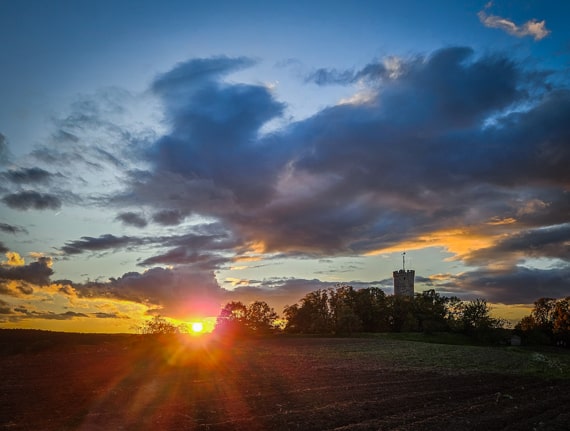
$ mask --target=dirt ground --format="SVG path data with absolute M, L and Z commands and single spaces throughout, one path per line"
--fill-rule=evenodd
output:
M 372 355 L 350 356 L 347 344 L 373 342 L 365 339 L 273 339 L 243 342 L 227 345 L 194 341 L 192 345 L 128 342 L 110 342 L 59 347 L 38 352 L 0 355 L 0 430 L 264 430 L 570 430 L 570 381 L 495 375 L 408 369 L 379 361 Z M 343 346 L 343 355 L 331 354 Z

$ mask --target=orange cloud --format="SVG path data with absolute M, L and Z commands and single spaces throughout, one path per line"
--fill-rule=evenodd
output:
M 432 247 L 441 247 L 454 254 L 457 259 L 476 250 L 489 247 L 495 242 L 496 238 L 487 234 L 479 232 L 473 228 L 455 228 L 452 229 L 436 231 L 404 242 L 393 246 L 379 249 L 370 252 L 365 255 L 377 255 L 383 253 L 388 253 L 404 251 L 417 250 Z
M 4 265 L 11 266 L 21 266 L 25 265 L 25 260 L 16 252 L 10 252 L 10 251 L 6 253 L 5 254 L 7 258 L 7 261 L 1 263 Z
M 255 256 L 248 255 L 244 256 L 237 256 L 233 258 L 233 261 L 236 262 L 251 262 L 260 261 L 262 258 L 259 256 Z
M 241 279 L 229 277 L 224 279 L 224 281 L 229 283 L 233 286 L 247 286 L 251 283 L 248 282 L 250 281 L 245 279 Z
M 232 266 L 231 265 L 230 270 L 243 270 L 249 268 L 247 265 L 243 265 L 241 266 Z
M 365 255 L 376 255 L 384 253 L 390 253 L 417 250 L 432 247 L 439 247 L 455 255 L 447 260 L 464 260 L 469 258 L 477 251 L 493 247 L 495 245 L 517 229 L 517 219 L 510 217 L 504 218 L 494 217 L 489 220 L 477 226 L 458 227 L 431 232 L 392 246 L 371 251 Z

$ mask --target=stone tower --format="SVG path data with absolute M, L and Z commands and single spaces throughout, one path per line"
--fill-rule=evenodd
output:
M 405 253 L 403 253 L 403 264 L 402 269 L 393 272 L 394 286 L 394 295 L 401 296 L 407 296 L 414 297 L 414 284 L 415 270 L 405 270 Z

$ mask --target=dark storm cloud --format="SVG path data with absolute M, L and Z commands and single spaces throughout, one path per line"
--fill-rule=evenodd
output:
M 144 237 L 126 236 L 117 237 L 111 234 L 105 234 L 98 237 L 83 237 L 78 240 L 68 241 L 60 250 L 69 255 L 79 254 L 87 252 L 94 252 L 115 251 L 143 245 L 162 249 L 170 247 L 170 250 L 146 259 L 138 265 L 145 266 L 160 264 L 169 265 L 188 265 L 200 270 L 214 270 L 229 262 L 229 258 L 221 256 L 213 252 L 224 252 L 234 249 L 239 250 L 241 241 L 216 222 L 202 225 L 193 226 L 191 232 L 179 235 L 163 236 L 148 236 Z
M 1 132 L 0 134 L 0 166 L 7 164 L 10 158 L 10 153 L 7 139 L 6 138 Z
M 38 167 L 31 168 L 24 168 L 16 170 L 10 170 L 4 173 L 3 175 L 7 180 L 17 184 L 44 183 L 49 183 L 53 176 L 53 174 L 45 170 Z
M 98 312 L 96 313 L 92 313 L 91 316 L 102 319 L 106 319 L 108 318 L 112 319 L 121 318 L 127 318 L 129 317 L 118 313 L 110 313 Z
M 205 316 L 217 316 L 221 307 L 223 291 L 216 282 L 213 272 L 209 271 L 200 271 L 193 268 L 176 268 L 172 269 L 154 268 L 143 273 L 133 272 L 127 273 L 116 279 L 112 279 L 106 283 L 91 283 L 73 285 L 80 296 L 94 298 L 112 298 L 132 301 L 151 306 L 158 306 L 162 314 L 174 317 L 188 317 L 194 315 Z
M 568 296 L 570 281 L 570 268 L 566 267 L 547 269 L 536 269 L 518 266 L 499 270 L 483 269 L 467 272 L 457 276 L 446 286 L 451 292 L 460 293 L 471 292 L 471 297 L 483 297 L 491 302 L 508 304 L 519 303 L 532 303 L 537 299 L 543 297 L 553 297 L 558 298 Z
M 142 266 L 148 266 L 160 264 L 169 265 L 178 265 L 182 264 L 186 265 L 190 265 L 194 268 L 205 270 L 212 270 L 230 262 L 232 260 L 217 255 L 206 253 L 200 253 L 192 250 L 186 247 L 177 247 L 161 255 L 154 256 L 145 260 L 139 264 Z
M 30 317 L 42 319 L 53 320 L 70 320 L 79 317 L 89 317 L 86 314 L 77 312 L 69 311 L 63 313 L 43 312 L 38 312 L 34 311 L 30 313 Z
M 321 86 L 335 84 L 344 85 L 352 83 L 356 81 L 356 74 L 352 71 L 340 71 L 336 69 L 327 69 L 321 68 L 311 73 L 305 80 L 307 82 L 312 82 L 316 84 Z
M 268 121 L 281 115 L 285 106 L 274 99 L 269 89 L 263 86 L 240 84 L 226 84 L 219 78 L 253 64 L 248 58 L 219 58 L 191 60 L 158 77 L 153 84 L 153 91 L 163 100 L 166 112 L 172 131 L 158 140 L 150 154 L 157 175 L 167 172 L 173 175 L 178 175 L 187 181 L 197 180 L 199 188 L 206 187 L 231 192 L 227 199 L 235 199 L 245 205 L 253 204 L 267 197 L 275 180 L 275 171 L 280 168 L 282 147 L 259 142 L 256 137 L 260 127 Z
M 360 71 L 347 70 L 327 69 L 324 68 L 318 69 L 310 74 L 305 78 L 305 81 L 314 83 L 320 86 L 331 85 L 346 85 L 355 83 L 361 80 L 378 83 L 384 78 L 388 78 L 389 77 L 387 69 L 383 64 L 377 63 L 371 63 L 366 66 Z
M 70 241 L 65 244 L 61 249 L 61 250 L 67 254 L 79 254 L 90 251 L 103 251 L 111 249 L 118 249 L 142 244 L 141 238 L 124 236 L 118 237 L 111 234 L 105 234 L 96 238 L 85 236 L 78 240 Z
M 17 280 L 39 285 L 46 285 L 50 283 L 50 277 L 53 273 L 51 266 L 51 259 L 43 257 L 41 257 L 36 261 L 26 265 L 16 266 L 10 266 L 0 265 L 0 280 Z M 22 293 L 31 293 L 27 289 Z
M 185 215 L 182 211 L 174 209 L 175 210 L 164 210 L 156 212 L 152 217 L 153 221 L 158 224 L 165 226 L 172 226 L 180 224 L 184 219 Z
M 5 253 L 9 251 L 9 250 L 0 240 L 0 253 Z
M 526 257 L 531 258 L 555 258 L 565 260 L 570 263 L 570 223 L 565 225 L 555 226 L 519 232 L 502 238 L 495 244 L 491 247 L 477 250 L 469 254 L 466 258 L 466 262 L 473 265 L 484 265 L 491 262 L 499 262 L 508 258 L 513 254 L 515 260 L 521 260 Z
M 117 215 L 116 220 L 120 220 L 123 224 L 141 228 L 146 227 L 148 223 L 143 215 L 138 213 L 132 212 L 125 212 Z
M 500 55 L 476 58 L 468 48 L 450 48 L 434 53 L 431 57 L 414 59 L 400 65 L 399 74 L 382 84 L 375 102 L 331 107 L 290 128 L 285 139 L 303 142 L 306 149 L 289 166 L 292 186 L 301 192 L 281 205 L 277 200 L 266 206 L 260 217 L 245 220 L 240 226 L 265 239 L 272 250 L 297 244 L 299 248 L 317 248 L 328 251 L 343 250 L 365 251 L 371 247 L 393 244 L 432 230 L 468 223 L 480 223 L 494 216 L 517 215 L 517 203 L 534 196 L 548 199 L 546 206 L 559 206 L 562 212 L 548 211 L 562 219 L 568 214 L 568 197 L 554 194 L 556 188 L 568 183 L 568 122 L 562 119 L 569 110 L 565 91 L 557 91 L 528 101 L 534 105 L 524 112 L 503 116 L 495 127 L 483 128 L 484 121 L 504 109 L 521 103 L 531 92 L 523 90 L 528 84 L 521 66 Z
M 397 71 L 389 73 L 376 62 L 352 73 L 336 73 L 322 81 L 378 80 L 377 93 L 371 103 L 341 105 L 324 109 L 316 115 L 268 137 L 255 138 L 262 124 L 282 111 L 265 88 L 219 82 L 221 76 L 251 63 L 243 59 L 210 59 L 189 61 L 158 77 L 152 89 L 162 97 L 173 131 L 156 142 L 153 150 L 154 172 L 131 183 L 138 201 L 172 208 L 155 219 L 165 224 L 178 222 L 177 215 L 193 212 L 217 216 L 246 238 L 261 239 L 270 250 L 313 251 L 322 253 L 359 252 L 393 244 L 419 234 L 456 223 L 481 222 L 490 217 L 512 215 L 518 210 L 513 203 L 529 192 L 521 188 L 503 189 L 508 181 L 524 184 L 523 175 L 537 182 L 536 196 L 545 194 L 544 186 L 555 186 L 566 179 L 568 125 L 562 120 L 568 100 L 562 90 L 530 100 L 527 75 L 520 65 L 501 55 L 477 57 L 470 48 L 447 48 L 430 55 L 400 61 Z M 496 126 L 482 128 L 486 119 L 522 102 L 533 102 L 527 111 L 498 118 Z M 548 205 L 563 205 L 563 201 L 548 201 Z M 479 216 L 473 216 L 473 207 L 477 207 Z
M 1 222 L 0 223 L 0 231 L 3 232 L 12 234 L 23 233 L 28 233 L 28 231 L 24 228 L 20 226 L 17 226 Z
M 13 321 L 17 321 L 23 318 L 29 318 L 49 320 L 71 320 L 80 317 L 90 317 L 86 314 L 77 312 L 69 311 L 61 313 L 56 313 L 49 311 L 43 311 L 29 310 L 24 307 L 19 307 L 14 309 L 15 310 Z
M 27 210 L 31 209 L 42 210 L 51 209 L 56 210 L 61 208 L 62 204 L 61 200 L 57 196 L 47 193 L 41 193 L 29 190 L 19 192 L 6 195 L 2 198 L 2 202 L 3 202 L 12 209 L 21 210 Z
M 8 313 L 3 314 L 9 314 L 9 320 L 12 322 L 18 322 L 24 319 L 33 319 L 56 320 L 71 320 L 83 317 L 90 317 L 90 315 L 73 311 L 68 311 L 61 313 L 54 313 L 53 311 L 33 310 L 23 306 L 15 307 L 13 310 L 8 309 Z M 93 313 L 92 317 L 98 317 L 97 314 L 105 314 L 103 313 Z M 0 314 L 2 314 L 1 310 Z
M 500 119 L 495 127 L 487 129 L 480 138 L 488 144 L 481 148 L 488 151 L 489 163 L 479 167 L 481 176 L 496 184 L 513 187 L 519 184 L 542 186 L 562 186 L 570 183 L 570 171 L 567 167 L 570 160 L 570 148 L 567 143 L 570 139 L 570 127 L 567 120 L 567 115 L 570 110 L 570 89 L 556 89 L 546 94 L 539 99 L 537 104 L 527 111 L 510 114 Z M 564 196 L 568 203 L 568 194 Z
M 559 257 L 565 248 L 551 243 L 529 248 L 524 242 L 546 240 L 537 229 L 567 223 L 570 206 L 566 189 L 570 181 L 570 123 L 566 120 L 570 109 L 570 91 L 557 81 L 557 86 L 549 81 L 549 74 L 520 63 L 503 54 L 477 55 L 470 47 L 451 47 L 426 55 L 369 64 L 358 70 L 318 70 L 306 80 L 321 85 L 364 85 L 363 92 L 351 102 L 328 107 L 310 117 L 269 134 L 259 134 L 263 124 L 282 115 L 284 107 L 266 87 L 227 82 L 223 79 L 233 72 L 252 65 L 252 60 L 224 58 L 190 60 L 157 77 L 151 89 L 162 99 L 170 132 L 153 143 L 147 153 L 151 168 L 146 172 L 132 172 L 128 189 L 115 201 L 149 206 L 156 224 L 174 225 L 191 215 L 213 217 L 244 244 L 259 244 L 269 252 L 293 255 L 329 256 L 364 253 L 416 240 L 432 233 L 467 226 L 486 226 L 490 221 L 512 219 L 502 243 L 481 252 L 480 265 L 487 266 L 484 253 L 499 253 L 504 247 L 521 259 L 541 254 L 546 257 Z M 211 242 L 200 251 L 169 243 L 170 250 L 144 263 L 189 262 L 209 253 Z
M 0 314 L 11 314 L 12 312 L 12 310 L 9 303 L 5 302 L 7 301 L 0 300 Z

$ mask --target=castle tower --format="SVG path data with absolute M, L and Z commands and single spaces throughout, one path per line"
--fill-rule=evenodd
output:
M 405 270 L 405 253 L 403 253 L 403 264 L 402 269 L 397 271 L 393 271 L 394 287 L 394 295 L 401 296 L 414 296 L 414 284 L 415 270 Z

